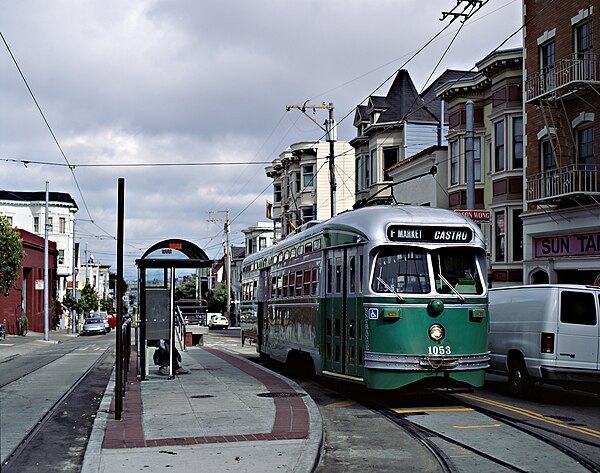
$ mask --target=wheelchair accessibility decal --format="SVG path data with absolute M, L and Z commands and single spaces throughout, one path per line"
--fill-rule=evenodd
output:
M 371 320 L 377 320 L 379 317 L 379 312 L 378 308 L 369 308 L 368 311 L 368 319 Z

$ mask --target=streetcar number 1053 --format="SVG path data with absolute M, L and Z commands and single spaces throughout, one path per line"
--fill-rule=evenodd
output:
M 436 345 L 434 346 L 428 346 L 428 355 L 450 355 L 451 353 L 451 348 L 450 346 Z

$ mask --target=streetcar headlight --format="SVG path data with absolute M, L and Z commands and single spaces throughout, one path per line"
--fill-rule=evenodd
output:
M 445 331 L 442 325 L 438 324 L 434 324 L 430 326 L 429 331 L 429 335 L 432 340 L 437 341 L 441 340 L 445 335 Z

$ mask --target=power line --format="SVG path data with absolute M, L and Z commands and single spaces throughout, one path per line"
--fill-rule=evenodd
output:
M 149 167 L 190 167 L 201 166 L 205 167 L 212 166 L 265 165 L 271 164 L 271 161 L 231 162 L 195 162 L 175 163 L 171 162 L 157 163 L 105 163 L 83 164 L 70 164 L 22 159 L 6 158 L 0 158 L 0 161 L 22 164 L 26 166 L 33 164 L 38 165 L 65 167 L 72 169 L 79 167 L 84 168 L 104 167 L 119 168 L 130 167 L 128 168 Z

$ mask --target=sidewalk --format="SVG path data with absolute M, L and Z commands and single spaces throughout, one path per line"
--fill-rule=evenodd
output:
M 182 353 L 182 365 L 190 371 L 171 380 L 158 374 L 158 367 L 151 366 L 147 381 L 139 382 L 136 377 L 136 353 L 132 352 L 126 396 L 123 401 L 122 420 L 114 420 L 114 378 L 108 386 L 97 416 L 86 452 L 82 473 L 112 473 L 118 471 L 163 471 L 166 467 L 177 473 L 196 472 L 252 471 L 271 472 L 311 472 L 318 464 L 322 440 L 322 420 L 317 406 L 301 387 L 289 380 L 250 362 L 243 358 L 215 348 L 190 347 Z

